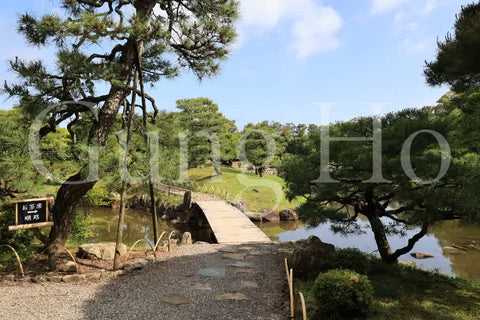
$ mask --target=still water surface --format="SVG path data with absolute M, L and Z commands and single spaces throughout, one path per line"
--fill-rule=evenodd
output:
M 434 258 L 422 260 L 416 259 L 407 254 L 400 259 L 415 261 L 420 268 L 427 270 L 437 270 L 442 273 L 454 276 L 459 276 L 469 279 L 480 279 L 480 227 L 459 226 L 458 221 L 446 221 L 431 228 L 428 234 L 419 241 L 411 252 L 423 252 L 433 254 Z M 315 227 L 309 227 L 299 223 L 283 222 L 279 224 L 257 224 L 261 229 L 274 240 L 282 242 L 307 238 L 312 235 L 319 237 L 324 242 L 330 243 L 340 248 L 352 247 L 368 253 L 376 253 L 377 249 L 373 234 L 368 227 L 368 223 L 361 221 L 365 234 L 344 236 L 332 232 L 328 223 Z M 412 230 L 407 232 L 407 237 L 393 236 L 387 237 L 393 250 L 403 247 L 407 244 L 408 239 L 419 231 Z M 450 250 L 441 248 L 459 246 L 468 250 Z
M 412 252 L 424 252 L 434 254 L 434 258 L 423 260 L 414 259 L 408 254 L 401 257 L 402 259 L 415 261 L 419 267 L 428 270 L 438 270 L 442 273 L 464 277 L 470 279 L 480 279 L 480 228 L 474 227 L 461 226 L 455 221 L 448 221 L 431 228 L 430 233 L 419 241 Z M 366 234 L 344 236 L 331 232 L 329 224 L 324 224 L 317 227 L 309 227 L 300 222 L 283 222 L 279 224 L 266 223 L 257 225 L 274 240 L 282 242 L 287 241 L 305 239 L 312 235 L 318 236 L 324 242 L 330 243 L 340 248 L 354 247 L 364 252 L 375 253 L 376 247 L 373 236 L 366 222 L 362 222 Z M 151 221 L 150 215 L 140 210 L 127 210 L 124 228 L 124 241 L 128 246 L 141 239 L 152 242 Z M 93 236 L 87 241 L 92 242 L 115 241 L 118 215 L 118 211 L 114 211 L 110 209 L 97 208 L 92 210 L 92 216 L 94 221 Z M 208 241 L 212 230 L 206 229 L 198 229 L 187 226 L 175 226 L 160 219 L 159 224 L 159 233 L 164 231 L 182 233 L 190 230 L 195 241 Z M 409 237 L 416 233 L 416 229 L 408 232 L 407 237 L 393 236 L 388 237 L 393 250 L 405 246 Z M 454 250 L 456 253 L 448 253 L 441 248 L 455 245 L 467 248 L 469 250 Z

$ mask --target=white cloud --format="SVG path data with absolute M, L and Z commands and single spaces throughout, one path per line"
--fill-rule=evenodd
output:
M 339 43 L 336 33 L 342 26 L 342 20 L 336 11 L 329 7 L 315 7 L 302 18 L 295 23 L 293 34 L 294 38 L 292 44 L 299 58 L 306 58 L 311 55 L 335 49 L 338 47 Z
M 425 39 L 430 39 L 424 24 L 430 17 L 434 10 L 446 3 L 446 0 L 372 0 L 371 13 L 374 15 L 391 13 L 393 16 L 393 24 L 395 32 L 403 38 L 399 46 L 400 50 L 406 53 L 413 54 L 427 51 L 431 46 L 431 42 Z
M 241 0 L 241 15 L 242 23 L 249 25 L 252 25 L 269 29 L 273 28 L 279 23 L 280 19 L 284 17 L 288 11 L 289 2 L 285 0 Z
M 428 15 L 434 11 L 434 9 L 438 7 L 440 3 L 445 0 L 372 0 L 371 11 L 372 14 L 381 14 L 397 10 L 402 14 L 411 15 L 423 16 Z
M 373 14 L 378 14 L 390 11 L 399 7 L 406 2 L 408 1 L 406 0 L 373 0 L 372 8 L 371 10 Z M 422 1 L 420 0 L 415 0 L 418 1 Z
M 341 29 L 342 24 L 342 20 L 337 11 L 330 7 L 319 4 L 314 0 L 298 0 L 294 1 L 282 0 L 241 0 L 241 12 L 240 37 L 242 42 L 246 41 L 247 34 L 251 34 L 252 30 L 255 30 L 259 33 L 272 30 L 279 27 L 285 23 L 291 31 L 288 35 L 291 38 L 289 47 L 293 50 L 298 58 L 303 59 L 313 55 L 327 51 L 336 49 L 340 42 L 336 33 Z

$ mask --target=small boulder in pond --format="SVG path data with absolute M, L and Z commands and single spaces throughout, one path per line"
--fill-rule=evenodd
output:
M 280 218 L 279 214 L 272 210 L 268 209 L 263 209 L 260 211 L 260 215 L 262 219 L 262 221 L 271 222 L 280 222 Z
M 413 252 L 415 253 L 411 253 L 411 256 L 417 259 L 423 259 L 434 258 L 435 256 L 431 254 L 427 253 L 417 252 Z
M 298 220 L 298 216 L 295 210 L 296 209 L 286 209 L 279 212 L 280 220 L 285 221 L 296 221 Z

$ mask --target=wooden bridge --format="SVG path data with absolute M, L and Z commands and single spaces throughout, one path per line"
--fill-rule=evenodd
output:
M 218 200 L 220 201 L 202 201 L 196 202 L 197 204 L 203 212 L 211 228 L 214 233 L 218 243 L 223 244 L 236 244 L 259 243 L 270 243 L 272 242 L 269 237 L 258 228 L 246 215 L 236 208 L 224 201 Z

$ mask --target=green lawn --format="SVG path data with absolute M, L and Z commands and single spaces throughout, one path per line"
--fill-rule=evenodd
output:
M 419 269 L 403 266 L 387 266 L 379 264 L 367 273 L 374 288 L 375 294 L 375 307 L 368 319 L 391 320 L 416 319 L 435 320 L 460 319 L 469 320 L 480 319 L 480 282 L 448 277 L 437 273 L 424 271 Z M 313 282 L 299 282 L 296 289 L 303 292 L 306 298 L 307 308 L 311 313 L 315 308 L 315 302 L 312 293 Z
M 262 209 L 272 209 L 277 211 L 298 206 L 301 204 L 300 198 L 290 202 L 286 199 L 283 191 L 284 181 L 281 177 L 267 175 L 261 178 L 251 173 L 246 173 L 236 169 L 228 167 L 222 167 L 222 176 L 215 176 L 211 167 L 204 168 L 196 168 L 190 169 L 188 173 L 189 177 L 193 182 L 186 185 L 189 188 L 202 192 L 214 194 L 224 199 L 234 201 L 243 201 L 247 203 L 247 207 L 249 211 L 258 211 Z

